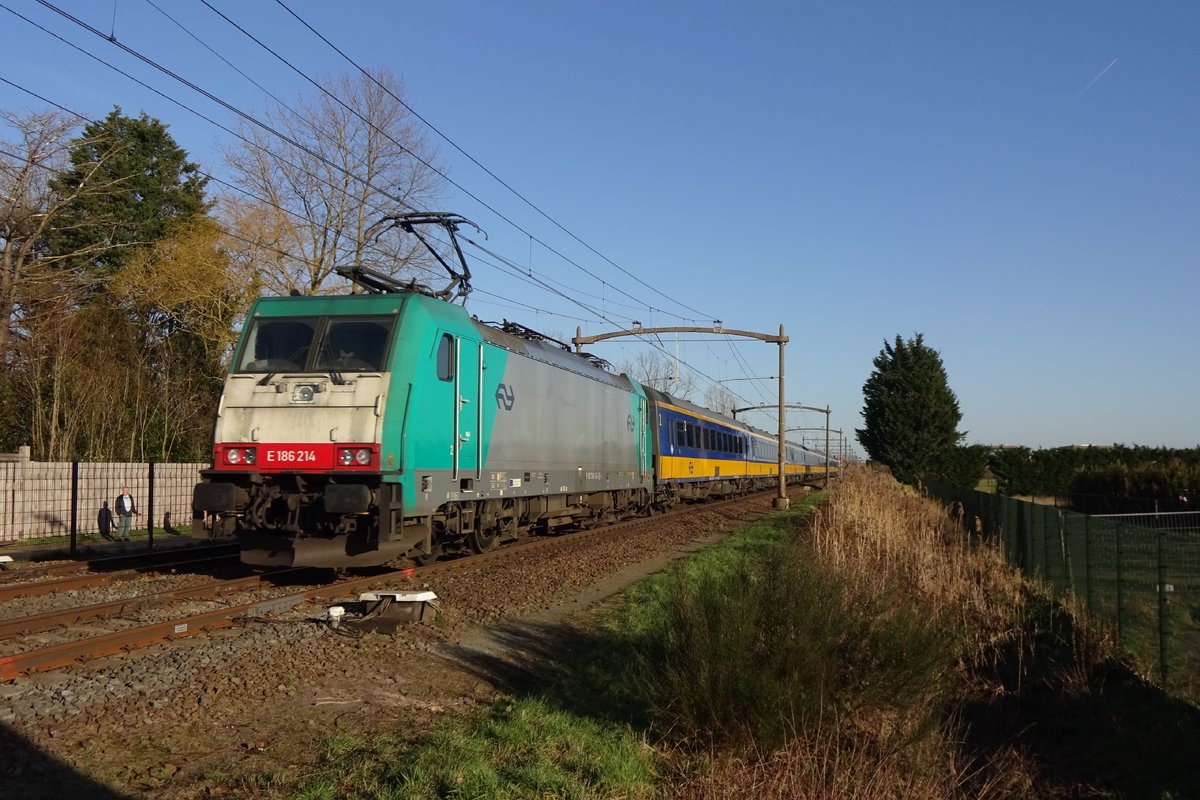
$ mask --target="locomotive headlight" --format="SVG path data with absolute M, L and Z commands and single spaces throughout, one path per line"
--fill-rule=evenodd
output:
M 256 453 L 254 448 L 231 448 L 225 452 L 225 463 L 232 465 L 244 464 L 248 466 L 256 464 Z
M 337 451 L 337 460 L 339 465 L 344 467 L 365 466 L 370 466 L 372 459 L 372 451 L 368 448 L 342 448 Z

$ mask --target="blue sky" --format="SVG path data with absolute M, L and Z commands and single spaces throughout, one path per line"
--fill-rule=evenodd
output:
M 467 196 L 452 189 L 443 205 L 480 223 L 493 249 L 554 281 L 589 310 L 480 264 L 475 287 L 532 306 L 536 311 L 477 294 L 468 307 L 484 319 L 508 318 L 569 339 L 578 325 L 595 334 L 632 319 L 661 326 L 723 321 L 726 327 L 788 333 L 788 400 L 832 409 L 832 424 L 849 434 L 861 423 L 862 387 L 884 342 L 919 332 L 941 354 L 971 442 L 1049 447 L 1072 443 L 1200 446 L 1197 298 L 1200 290 L 1200 3 L 589 2 L 288 2 L 289 6 L 364 66 L 386 66 L 406 81 L 408 103 L 462 148 L 607 259 L 680 302 L 663 298 L 583 247 L 430 132 L 453 180 L 600 279 L 559 258 Z M 203 168 L 221 175 L 220 147 L 227 136 L 0 9 L 7 50 L 0 76 L 89 116 L 102 117 L 113 105 L 158 117 Z M 218 62 L 144 0 L 61 1 L 55 4 L 248 112 L 265 108 L 263 94 Z M 197 1 L 153 1 L 279 97 L 313 96 L 309 85 Z M 271 2 L 208 1 L 317 79 L 354 69 Z M 0 2 L 231 127 L 230 114 L 31 0 Z M 776 375 L 777 352 L 766 344 L 689 336 L 679 346 L 683 360 L 716 381 Z M 728 382 L 749 404 L 775 401 L 773 380 Z M 0 108 L 41 108 L 40 103 L 0 83 Z M 611 343 L 593 349 L 615 363 L 629 359 L 637 346 Z M 823 414 L 789 414 L 789 426 L 820 426 Z

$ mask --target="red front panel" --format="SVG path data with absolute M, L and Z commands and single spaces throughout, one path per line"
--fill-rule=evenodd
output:
M 223 443 L 215 445 L 213 457 L 214 468 L 220 470 L 268 472 L 304 472 L 359 471 L 375 469 L 378 465 L 378 445 L 329 443 Z M 362 449 L 369 450 L 369 458 L 365 464 L 350 459 L 350 464 L 340 457 L 343 451 L 354 453 Z

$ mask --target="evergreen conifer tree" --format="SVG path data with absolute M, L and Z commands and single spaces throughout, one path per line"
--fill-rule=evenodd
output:
M 125 117 L 117 106 L 104 120 L 87 125 L 70 150 L 71 168 L 52 179 L 49 187 L 60 195 L 76 194 L 56 220 L 49 241 L 52 252 L 89 253 L 87 263 L 72 265 L 91 275 L 108 276 L 124 266 L 136 248 L 152 245 L 167 236 L 175 225 L 195 219 L 208 209 L 203 193 L 207 182 L 198 165 L 187 160 L 187 153 L 171 137 L 165 124 L 142 113 L 137 118 Z M 90 191 L 75 192 L 84 183 L 90 185 Z
M 873 362 L 875 369 L 864 385 L 864 428 L 856 430 L 857 437 L 870 458 L 889 467 L 897 479 L 907 483 L 942 479 L 955 462 L 955 452 L 966 433 L 956 430 L 962 415 L 955 395 L 949 387 L 946 373 L 939 353 L 924 343 L 923 334 L 918 333 L 906 341 L 898 335 L 892 345 L 885 341 L 883 349 Z

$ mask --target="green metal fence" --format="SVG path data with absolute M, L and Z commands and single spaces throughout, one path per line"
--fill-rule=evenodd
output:
M 1072 592 L 1094 618 L 1110 623 L 1121 645 L 1168 687 L 1192 697 L 1200 697 L 1200 514 L 1091 515 L 946 485 L 929 485 L 929 493 L 958 512 L 961 507 L 964 526 L 997 543 L 1008 561 L 1030 576 L 1042 580 L 1061 593 Z

